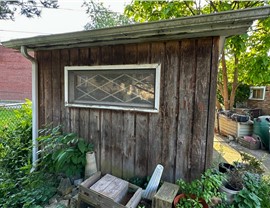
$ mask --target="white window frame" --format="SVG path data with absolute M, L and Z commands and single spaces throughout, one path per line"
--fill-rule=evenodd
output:
M 159 103 L 160 95 L 160 83 L 161 65 L 159 64 L 132 64 L 128 65 L 109 65 L 87 66 L 65 66 L 64 74 L 64 78 L 65 92 L 64 91 L 65 99 L 65 106 L 68 107 L 93 108 L 98 109 L 121 110 L 132 111 L 146 112 L 150 112 L 155 113 L 159 112 L 159 108 L 160 102 Z M 69 90 L 68 75 L 70 71 L 74 71 L 79 70 L 79 71 L 88 70 L 96 70 L 94 71 L 101 70 L 129 70 L 132 69 L 140 70 L 151 69 L 155 69 L 155 95 L 154 108 L 133 107 L 119 106 L 113 106 L 94 104 L 79 104 L 69 103 Z
M 266 87 L 264 86 L 252 86 L 254 87 L 250 87 L 250 95 L 249 99 L 252 100 L 264 100 L 265 99 L 265 95 Z M 262 98 L 253 98 L 253 90 L 259 90 L 257 89 L 262 90 L 263 90 L 263 93 Z

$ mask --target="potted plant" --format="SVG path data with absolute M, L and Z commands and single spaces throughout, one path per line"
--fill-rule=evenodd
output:
M 223 181 L 223 185 L 220 186 L 219 190 L 220 192 L 225 194 L 227 203 L 230 204 L 232 204 L 234 200 L 235 195 L 239 193 L 243 188 L 244 186 L 243 175 L 243 171 L 240 169 L 236 168 L 236 169 L 229 171 L 225 174 L 227 175 L 226 180 Z
M 174 201 L 174 206 L 178 208 L 182 207 L 189 208 L 205 208 L 210 207 L 207 205 L 212 203 L 212 198 L 215 197 L 222 197 L 222 196 L 218 191 L 219 187 L 221 186 L 224 179 L 225 178 L 223 173 L 221 173 L 214 169 L 208 169 L 201 177 L 201 178 L 193 181 L 189 183 L 181 179 L 177 181 L 178 186 L 179 184 L 181 194 L 177 196 L 176 197 Z
M 229 169 L 227 167 L 226 174 L 226 179 L 223 183 L 223 184 L 220 188 L 220 192 L 224 193 L 226 196 L 226 200 L 228 204 L 232 204 L 239 193 L 243 192 L 247 192 L 244 190 L 247 186 L 246 181 L 247 175 L 250 175 L 255 177 L 249 177 L 251 181 L 251 179 L 256 179 L 255 175 L 262 174 L 264 171 L 262 167 L 262 160 L 258 160 L 258 159 L 245 153 L 240 153 L 241 155 L 242 162 L 234 162 L 234 165 L 229 166 L 235 168 Z

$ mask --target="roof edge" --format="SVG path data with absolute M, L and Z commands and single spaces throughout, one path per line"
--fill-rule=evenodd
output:
M 55 47 L 58 48 L 64 48 L 79 45 L 99 45 L 124 44 L 129 42 L 139 42 L 157 40 L 160 36 L 164 41 L 164 36 L 168 37 L 168 39 L 177 39 L 197 37 L 203 37 L 204 31 L 209 36 L 229 36 L 244 33 L 254 20 L 266 18 L 270 16 L 270 6 L 263 6 L 265 7 L 260 7 L 216 13 L 205 15 L 200 15 L 173 19 L 129 25 L 84 31 L 59 34 L 39 36 L 27 38 L 18 39 L 2 42 L 2 44 L 6 47 L 17 49 L 22 45 L 34 50 L 51 49 Z M 211 35 L 211 31 L 213 31 L 213 35 Z M 243 28 L 240 30 L 237 28 Z M 236 29 L 234 33 L 234 28 Z

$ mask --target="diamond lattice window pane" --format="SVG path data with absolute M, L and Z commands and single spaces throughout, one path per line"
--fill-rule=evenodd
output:
M 156 68 L 136 69 L 136 66 L 132 69 L 109 69 L 111 70 L 102 69 L 80 70 L 78 66 L 78 70 L 72 70 L 68 71 L 68 103 L 79 104 L 99 105 L 104 106 L 119 106 L 139 108 L 155 109 L 156 79 Z
M 126 71 L 78 71 L 73 74 L 75 82 L 73 87 L 75 88 L 74 93 L 74 98 L 77 102 L 84 101 L 91 101 L 101 102 L 123 104 L 133 104 L 136 106 L 139 104 L 153 106 L 154 102 L 155 75 L 155 70 L 130 70 Z

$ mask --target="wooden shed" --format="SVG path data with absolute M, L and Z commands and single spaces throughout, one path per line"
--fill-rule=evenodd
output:
M 4 46 L 23 50 L 27 57 L 33 61 L 33 73 L 38 73 L 32 76 L 38 90 L 34 96 L 38 98 L 35 115 L 39 123 L 39 127 L 51 123 L 55 125 L 63 124 L 67 132 L 75 132 L 90 142 L 95 144 L 98 167 L 102 172 L 125 178 L 133 176 L 142 176 L 151 175 L 156 165 L 160 163 L 164 166 L 163 179 L 173 182 L 179 178 L 190 180 L 197 177 L 211 164 L 213 147 L 214 117 L 218 64 L 219 56 L 225 37 L 237 34 L 245 33 L 254 20 L 267 17 L 270 13 L 269 7 L 259 8 L 190 17 L 110 28 L 13 40 L 4 42 Z M 31 58 L 25 52 L 25 48 L 35 51 L 35 59 Z

